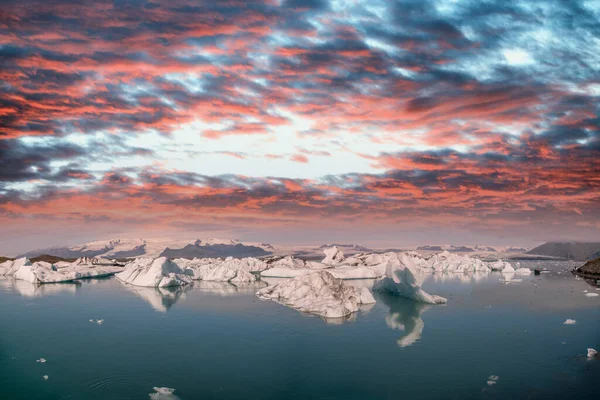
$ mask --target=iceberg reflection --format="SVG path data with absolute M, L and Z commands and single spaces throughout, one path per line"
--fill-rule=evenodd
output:
M 11 289 L 15 292 L 25 297 L 40 297 L 48 295 L 53 295 L 61 293 L 67 293 L 74 294 L 80 285 L 81 284 L 75 282 L 47 284 L 36 284 L 21 280 L 11 279 L 4 279 L 0 281 L 2 285 Z
M 209 281 L 201 281 L 203 280 L 193 282 L 193 288 L 198 288 L 207 293 L 223 296 L 230 296 L 251 294 L 255 294 L 258 290 L 267 286 L 267 283 L 259 281 L 251 282 L 238 282 L 235 284 L 227 282 Z
M 189 287 L 187 286 L 177 286 L 156 288 L 152 287 L 145 287 L 135 286 L 127 284 L 122 285 L 137 295 L 150 304 L 152 308 L 159 312 L 166 312 L 178 301 L 182 298 Z
M 424 322 L 421 317 L 423 313 L 433 306 L 432 305 L 383 293 L 376 298 L 389 307 L 388 314 L 385 319 L 388 326 L 393 329 L 404 331 L 404 333 L 397 341 L 399 347 L 407 347 L 412 345 L 420 339 L 424 328 Z

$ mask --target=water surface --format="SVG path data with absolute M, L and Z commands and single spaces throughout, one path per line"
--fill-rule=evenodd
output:
M 377 304 L 343 320 L 324 321 L 272 302 L 259 300 L 254 294 L 261 284 L 240 288 L 228 284 L 201 282 L 180 290 L 159 290 L 126 286 L 115 279 L 89 280 L 78 284 L 32 285 L 24 281 L 0 280 L 0 399 L 148 399 L 155 385 L 174 388 L 179 399 L 416 399 L 597 398 L 596 386 L 600 375 L 600 360 L 586 360 L 586 347 L 600 348 L 600 297 L 586 297 L 585 292 L 600 292 L 567 272 L 573 265 L 561 262 L 521 262 L 521 266 L 549 268 L 551 273 L 527 277 L 520 282 L 504 283 L 500 274 L 472 275 L 431 275 L 424 284 L 425 290 L 448 298 L 448 305 L 431 306 L 376 293 Z M 356 285 L 371 286 L 371 281 L 351 281 Z M 575 319 L 576 325 L 562 325 L 566 318 Z M 499 376 L 495 384 L 487 385 L 491 375 Z M 42 357 L 48 362 L 35 362 Z

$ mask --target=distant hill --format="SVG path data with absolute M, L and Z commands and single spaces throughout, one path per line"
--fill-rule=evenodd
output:
M 582 242 L 548 242 L 528 251 L 527 254 L 543 255 L 575 260 L 589 260 L 595 258 L 600 257 L 600 243 L 596 242 L 590 242 L 586 243 Z
M 244 245 L 240 243 L 234 244 L 202 244 L 200 240 L 199 240 L 193 244 L 189 244 L 182 248 L 178 249 L 173 249 L 167 248 L 159 255 L 169 258 L 186 258 L 190 259 L 196 257 L 200 258 L 213 257 L 235 257 L 239 258 L 246 257 L 258 257 L 272 254 L 260 247 Z
M 474 246 L 458 245 L 425 245 L 417 247 L 416 251 L 431 251 L 440 252 L 444 251 L 461 253 L 476 252 L 491 252 L 514 253 L 522 253 L 527 251 L 527 249 L 522 247 L 507 246 L 503 247 L 495 247 L 484 245 L 479 244 Z
M 354 244 L 325 244 L 321 246 L 320 245 L 319 249 L 323 249 L 330 248 L 330 247 L 335 246 L 341 249 L 342 251 L 347 252 L 368 252 L 372 251 L 371 249 L 360 245 Z
M 210 238 L 206 239 L 179 240 L 167 239 L 114 239 L 90 242 L 81 245 L 49 248 L 34 250 L 17 256 L 32 258 L 42 255 L 59 257 L 63 259 L 76 259 L 82 257 L 99 257 L 111 259 L 120 259 L 134 257 L 151 257 L 166 256 L 170 258 L 217 257 L 247 257 L 252 256 L 256 257 L 273 254 L 274 248 L 270 244 L 258 243 L 244 243 L 237 240 Z
M 587 262 L 582 266 L 578 268 L 577 268 L 576 272 L 585 275 L 592 277 L 599 277 L 600 275 L 600 257 L 595 259 L 594 259 Z

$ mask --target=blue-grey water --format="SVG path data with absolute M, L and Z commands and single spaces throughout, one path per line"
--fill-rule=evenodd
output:
M 80 283 L 37 286 L 14 280 L 0 280 L 0 399 L 149 399 L 154 386 L 175 388 L 175 399 L 531 399 L 598 398 L 600 360 L 587 360 L 586 348 L 600 348 L 600 297 L 587 297 L 584 291 L 600 293 L 592 286 L 566 272 L 573 266 L 565 262 L 521 262 L 522 266 L 550 268 L 552 273 L 526 277 L 520 282 L 503 284 L 501 275 L 432 275 L 423 286 L 429 292 L 448 297 L 448 305 L 430 306 L 376 293 L 377 304 L 344 321 L 327 321 L 254 297 L 257 287 L 239 288 L 227 284 L 199 282 L 178 292 L 126 286 L 115 279 L 91 280 Z M 573 325 L 562 325 L 567 318 L 578 321 Z M 353 281 L 357 285 L 367 285 L 371 282 Z

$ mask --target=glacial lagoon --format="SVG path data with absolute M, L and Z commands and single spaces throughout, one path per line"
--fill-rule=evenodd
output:
M 600 360 L 587 360 L 587 347 L 600 349 L 600 296 L 585 296 L 600 291 L 585 281 L 574 277 L 569 271 L 575 264 L 566 262 L 522 261 L 522 267 L 547 269 L 551 272 L 521 277 L 521 281 L 506 282 L 501 274 L 432 274 L 424 281 L 423 289 L 448 298 L 446 305 L 427 305 L 381 293 L 374 293 L 377 302 L 344 319 L 328 320 L 304 314 L 274 302 L 261 300 L 253 294 L 267 283 L 236 286 L 228 283 L 201 282 L 177 289 L 136 288 L 112 278 L 60 284 L 37 285 L 11 279 L 0 280 L 0 399 L 328 399 L 492 399 L 525 398 L 532 399 L 597 398 L 597 383 L 600 376 Z M 350 284 L 370 287 L 373 281 L 357 279 Z M 174 388 L 174 393 L 157 393 L 153 387 Z M 563 324 L 568 319 L 577 321 L 573 324 Z

